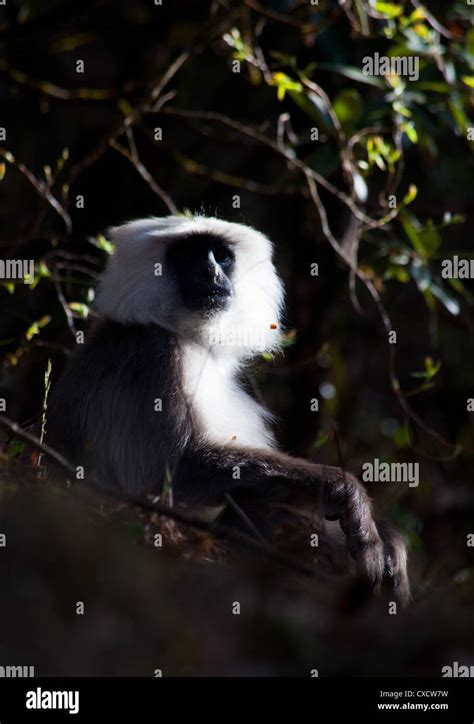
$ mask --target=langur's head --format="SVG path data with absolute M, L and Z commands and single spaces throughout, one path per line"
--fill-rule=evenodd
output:
M 224 351 L 230 349 L 244 357 L 260 351 L 277 349 L 280 343 L 280 315 L 283 302 L 283 287 L 272 262 L 272 245 L 268 238 L 251 227 L 202 216 L 172 216 L 133 221 L 110 230 L 109 235 L 116 249 L 108 264 L 99 288 L 97 307 L 100 314 L 115 321 L 133 324 L 157 324 L 197 343 Z

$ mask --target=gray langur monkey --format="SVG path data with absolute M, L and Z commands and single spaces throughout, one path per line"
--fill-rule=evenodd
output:
M 325 519 L 339 521 L 359 570 L 374 586 L 388 580 L 400 601 L 409 599 L 405 546 L 400 536 L 374 520 L 368 495 L 360 482 L 342 469 L 316 464 L 280 452 L 271 429 L 272 415 L 245 390 L 238 376 L 248 362 L 265 351 L 276 351 L 281 343 L 280 319 L 285 293 L 272 261 L 272 245 L 268 238 L 249 226 L 201 216 L 173 216 L 132 221 L 109 231 L 115 247 L 98 289 L 97 308 L 100 318 L 83 348 L 75 355 L 53 393 L 49 407 L 47 441 L 98 480 L 132 497 L 144 494 L 160 494 L 167 475 L 172 477 L 173 504 L 197 509 L 223 506 L 227 498 L 245 490 L 264 500 L 276 493 L 285 504 L 320 501 Z

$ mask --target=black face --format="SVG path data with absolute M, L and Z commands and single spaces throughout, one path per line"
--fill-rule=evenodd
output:
M 232 281 L 232 276 L 235 265 L 235 254 L 225 241 L 211 235 L 191 234 L 169 247 L 166 259 L 166 264 L 176 280 L 185 305 L 191 310 L 200 311 L 216 312 L 225 309 L 231 300 L 233 292 Z

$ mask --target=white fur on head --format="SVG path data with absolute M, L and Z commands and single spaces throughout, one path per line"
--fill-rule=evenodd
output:
M 109 235 L 116 247 L 99 286 L 97 305 L 98 312 L 105 317 L 122 323 L 158 324 L 204 346 L 225 352 L 230 349 L 232 356 L 245 357 L 259 352 L 276 350 L 281 342 L 280 317 L 283 300 L 283 287 L 272 261 L 272 244 L 268 238 L 249 226 L 197 215 L 190 218 L 177 216 L 137 220 L 111 229 Z M 228 309 L 212 316 L 199 315 L 184 308 L 174 280 L 167 272 L 165 258 L 167 248 L 175 241 L 192 233 L 207 234 L 224 239 L 233 249 L 236 261 L 233 278 L 234 296 Z M 162 275 L 155 273 L 162 264 Z

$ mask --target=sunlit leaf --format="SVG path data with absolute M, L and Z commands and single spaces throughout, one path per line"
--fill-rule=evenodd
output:
M 431 272 L 428 266 L 419 260 L 414 260 L 411 266 L 411 270 L 412 276 L 421 292 L 429 292 L 441 302 L 448 312 L 454 316 L 460 314 L 460 305 L 456 298 L 448 292 L 439 283 L 435 281 Z
M 426 24 L 422 23 L 417 23 L 413 25 L 413 30 L 417 35 L 423 39 L 425 39 L 429 38 L 430 34 L 430 30 Z
M 272 77 L 269 84 L 277 87 L 277 94 L 278 100 L 282 101 L 284 99 L 286 92 L 291 91 L 295 93 L 302 93 L 303 89 L 302 85 L 299 81 L 295 81 L 285 74 L 281 72 L 276 72 Z
M 413 247 L 420 255 L 425 256 L 425 250 L 419 236 L 420 225 L 416 218 L 405 211 L 403 211 L 399 214 L 399 218 L 402 224 L 403 228 Z
M 444 288 L 442 286 L 432 282 L 430 289 L 433 294 L 454 317 L 460 314 L 461 308 L 459 303 L 457 299 Z
M 468 126 L 469 128 L 469 122 L 460 102 L 458 98 L 453 98 L 448 104 L 450 110 L 453 118 L 459 130 L 463 136 L 467 136 Z
M 367 201 L 368 195 L 368 189 L 367 184 L 364 178 L 358 173 L 354 171 L 353 176 L 354 190 L 358 199 L 362 202 Z
M 385 89 L 386 87 L 385 82 L 380 78 L 363 73 L 359 68 L 333 63 L 323 62 L 317 64 L 317 70 L 327 70 L 344 76 L 352 80 L 374 86 L 380 89 Z
M 363 106 L 361 97 L 359 93 L 356 89 L 345 89 L 336 96 L 333 102 L 333 108 L 339 120 L 343 126 L 353 125 L 357 122 L 360 116 Z
M 90 43 L 94 41 L 95 37 L 95 33 L 91 32 L 85 32 L 81 33 L 68 33 L 55 40 L 50 47 L 50 52 L 53 54 L 71 51 Z
M 47 278 L 51 276 L 51 273 L 44 260 L 40 261 L 36 269 L 37 275 L 40 277 L 45 277 Z
M 114 253 L 115 249 L 115 245 L 111 242 L 106 239 L 104 235 L 99 234 L 95 237 L 89 238 L 90 243 L 109 254 L 110 255 Z
M 441 239 L 438 232 L 436 228 L 433 224 L 431 220 L 428 220 L 426 226 L 421 229 L 419 233 L 419 238 L 425 250 L 429 255 L 438 249 L 441 244 Z
M 431 357 L 427 356 L 424 361 L 425 365 L 425 370 L 418 372 L 412 372 L 411 375 L 413 377 L 422 379 L 431 380 L 435 377 L 441 368 L 441 360 L 435 363 Z
M 399 16 L 403 13 L 403 6 L 401 5 L 389 2 L 382 2 L 377 0 L 372 3 L 375 10 L 379 13 L 383 15 L 388 18 L 395 18 Z
M 395 101 L 393 104 L 393 110 L 407 118 L 411 118 L 412 114 L 410 110 L 399 101 Z
M 412 143 L 416 144 L 418 141 L 418 135 L 415 127 L 412 122 L 407 121 L 401 124 L 401 128 L 406 135 Z
M 35 336 L 39 334 L 41 329 L 47 325 L 51 320 L 51 315 L 45 315 L 38 320 L 32 323 L 28 328 L 25 334 L 26 340 L 29 341 Z
M 327 108 L 323 101 L 317 94 L 312 92 L 306 93 L 294 92 L 289 89 L 289 94 L 291 98 L 308 117 L 315 121 L 319 129 L 335 137 L 335 131 L 333 123 Z
M 405 426 L 399 426 L 395 432 L 393 436 L 393 440 L 397 447 L 401 449 L 406 449 L 411 445 L 411 441 L 409 429 Z
M 315 450 L 319 449 L 328 443 L 331 438 L 331 431 L 323 431 L 325 432 L 321 432 L 311 446 L 312 449 Z
M 409 188 L 404 198 L 403 199 L 403 204 L 405 205 L 409 205 L 416 198 L 418 193 L 418 189 L 416 185 L 412 184 L 410 184 Z
M 466 219 L 465 215 L 459 214 L 453 214 L 447 210 L 443 216 L 443 227 L 446 227 L 455 224 L 465 223 Z
M 90 308 L 86 304 L 78 302 L 72 302 L 68 305 L 71 310 L 75 312 L 80 316 L 85 319 L 89 316 Z
M 297 332 L 296 328 L 293 328 L 282 334 L 281 343 L 282 347 L 289 347 L 295 344 L 297 337 Z
M 410 275 L 404 267 L 394 266 L 390 265 L 386 270 L 384 274 L 384 279 L 387 280 L 394 279 L 401 283 L 407 283 L 410 279 Z
M 409 18 L 409 22 L 415 22 L 417 21 L 426 19 L 427 15 L 427 13 L 426 9 L 422 7 L 418 7 L 410 14 Z

